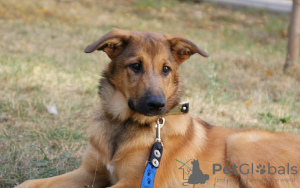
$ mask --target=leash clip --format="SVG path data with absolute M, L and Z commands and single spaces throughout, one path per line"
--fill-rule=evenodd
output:
M 160 117 L 157 121 L 157 124 L 155 125 L 156 129 L 156 137 L 155 142 L 157 142 L 161 144 L 162 146 L 162 143 L 160 135 L 160 130 L 163 126 L 165 122 L 165 118 L 164 117 Z

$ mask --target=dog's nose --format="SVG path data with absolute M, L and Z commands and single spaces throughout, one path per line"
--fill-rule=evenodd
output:
M 146 105 L 148 109 L 149 112 L 155 113 L 159 113 L 163 111 L 165 106 L 165 101 L 164 97 L 160 96 L 151 96 L 147 101 Z

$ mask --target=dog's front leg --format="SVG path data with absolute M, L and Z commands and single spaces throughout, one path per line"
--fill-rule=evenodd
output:
M 101 174 L 97 174 L 92 172 L 88 172 L 87 170 L 82 167 L 80 167 L 80 168 L 71 172 L 62 175 L 49 178 L 33 180 L 28 180 L 15 188 L 58 188 L 67 187 L 73 188 L 94 187 L 103 187 L 107 186 L 108 183 L 104 181 L 104 183 L 98 180 L 102 179 Z
M 91 147 L 89 147 L 88 151 L 83 159 L 82 164 L 79 168 L 71 172 L 61 175 L 49 178 L 33 180 L 28 180 L 16 187 L 17 188 L 65 188 L 63 187 L 70 188 L 75 188 L 92 187 L 103 188 L 111 184 L 110 183 L 107 177 L 107 170 L 105 166 L 101 163 L 100 157 L 95 150 Z

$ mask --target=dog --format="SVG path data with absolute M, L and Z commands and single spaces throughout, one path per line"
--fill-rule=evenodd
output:
M 140 187 L 143 175 L 152 146 L 155 142 L 157 128 L 154 126 L 160 117 L 165 117 L 165 125 L 160 129 L 164 150 L 154 181 L 154 188 L 174 188 L 186 186 L 193 187 L 194 185 L 187 183 L 186 173 L 178 168 L 187 166 L 186 161 L 197 160 L 205 177 L 197 186 L 214 187 L 300 187 L 299 171 L 300 159 L 300 136 L 286 133 L 275 133 L 259 130 L 233 130 L 211 125 L 202 120 L 193 118 L 187 114 L 167 114 L 179 104 L 183 91 L 183 85 L 178 72 L 179 66 L 193 54 L 199 54 L 204 57 L 209 57 L 206 52 L 184 37 L 177 34 L 162 34 L 150 32 L 143 32 L 112 29 L 98 40 L 85 48 L 86 54 L 97 50 L 104 51 L 111 60 L 106 68 L 100 81 L 99 92 L 101 102 L 88 129 L 90 136 L 89 144 L 81 165 L 77 170 L 61 175 L 44 179 L 28 180 L 16 187 L 19 188 L 33 188 L 92 187 L 131 188 Z

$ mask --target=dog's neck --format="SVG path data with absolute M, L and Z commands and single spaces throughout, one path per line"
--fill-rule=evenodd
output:
M 121 147 L 120 144 L 134 139 L 138 140 L 137 143 L 151 146 L 155 139 L 155 125 L 159 116 L 150 117 L 131 111 L 124 95 L 119 91 L 115 89 L 115 87 L 104 78 L 100 80 L 99 94 L 101 99 L 101 104 L 97 110 L 93 122 L 96 126 L 91 126 L 89 130 L 91 137 L 91 143 L 97 142 L 98 144 L 100 138 L 106 140 L 107 144 L 107 149 L 111 158 L 115 155 L 115 152 Z M 176 136 L 185 135 L 191 118 L 188 114 L 183 114 L 179 115 L 169 115 L 165 116 L 166 121 L 164 126 L 161 130 L 161 136 L 163 140 L 167 140 L 169 136 Z M 139 139 L 142 135 L 143 139 Z M 97 127 L 103 127 L 100 129 Z

